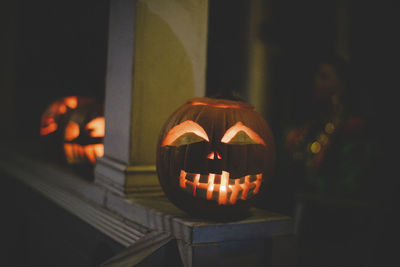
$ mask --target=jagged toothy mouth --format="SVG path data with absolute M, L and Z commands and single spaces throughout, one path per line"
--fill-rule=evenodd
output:
M 205 199 L 218 201 L 219 205 L 226 205 L 235 204 L 238 199 L 245 200 L 258 193 L 262 182 L 262 173 L 254 175 L 247 175 L 240 178 L 234 179 L 229 178 L 230 173 L 222 170 L 222 174 L 213 174 L 215 173 L 203 174 L 191 173 L 181 170 L 180 175 L 180 187 L 191 194 L 195 197 L 197 196 Z

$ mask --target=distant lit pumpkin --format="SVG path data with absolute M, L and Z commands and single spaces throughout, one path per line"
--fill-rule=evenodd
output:
M 43 151 L 48 157 L 62 161 L 65 159 L 63 149 L 64 131 L 67 124 L 72 111 L 78 108 L 95 102 L 95 99 L 89 97 L 75 96 L 67 96 L 56 99 L 49 104 L 46 108 L 42 114 L 41 118 L 40 127 L 40 133 L 39 131 Z
M 72 111 L 64 130 L 64 139 L 63 146 L 66 159 L 69 164 L 87 164 L 85 163 L 95 164 L 96 158 L 104 156 L 104 149 L 103 140 L 105 129 L 105 122 L 102 110 L 102 106 L 94 102 L 89 104 L 79 107 Z
M 54 101 L 46 108 L 41 117 L 40 135 L 45 136 L 59 131 L 63 132 L 63 127 L 68 117 L 67 115 L 70 111 L 75 109 L 80 106 L 93 102 L 95 101 L 90 98 L 85 97 L 73 96 L 69 96 L 58 99 Z
M 178 207 L 191 214 L 203 216 L 220 216 L 237 214 L 248 209 L 256 197 L 264 188 L 272 173 L 275 161 L 275 147 L 272 133 L 268 125 L 261 115 L 249 104 L 237 101 L 207 98 L 195 98 L 190 100 L 175 111 L 166 122 L 160 134 L 157 151 L 157 172 L 160 183 L 168 198 Z

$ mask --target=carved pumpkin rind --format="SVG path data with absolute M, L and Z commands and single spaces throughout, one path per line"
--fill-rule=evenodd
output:
M 160 183 L 168 198 L 177 206 L 183 210 L 196 216 L 223 217 L 227 215 L 231 217 L 245 212 L 256 198 L 263 190 L 272 173 L 275 160 L 275 147 L 272 133 L 262 116 L 249 104 L 236 101 L 206 98 L 196 98 L 190 100 L 175 111 L 166 122 L 161 131 L 157 148 L 157 171 Z M 200 130 L 181 130 L 183 124 L 197 124 L 203 129 L 207 136 Z

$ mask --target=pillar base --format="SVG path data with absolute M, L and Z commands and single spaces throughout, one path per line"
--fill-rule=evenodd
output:
M 161 194 L 162 190 L 157 177 L 155 165 L 140 165 L 128 166 L 105 156 L 98 159 L 95 169 L 95 182 L 116 194 L 122 196 L 128 196 L 135 193 L 157 194 Z

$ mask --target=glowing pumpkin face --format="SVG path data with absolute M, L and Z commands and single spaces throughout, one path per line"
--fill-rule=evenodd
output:
M 93 164 L 96 162 L 96 158 L 104 155 L 104 149 L 103 140 L 105 129 L 105 121 L 100 106 L 94 103 L 84 106 L 73 111 L 65 128 L 64 135 L 64 151 L 68 164 L 80 164 L 89 163 Z
M 157 154 L 157 170 L 160 183 L 168 198 L 176 205 L 189 213 L 213 215 L 224 214 L 248 208 L 253 199 L 263 188 L 272 171 L 275 159 L 275 148 L 272 134 L 267 124 L 260 114 L 249 105 L 241 102 L 206 98 L 199 98 L 191 100 L 176 111 L 165 124 L 160 136 Z
M 79 106 L 84 105 L 93 101 L 89 98 L 80 97 L 76 96 L 69 96 L 57 100 L 51 103 L 46 109 L 42 115 L 41 120 L 40 135 L 45 136 L 56 132 L 61 129 L 62 129 L 63 123 L 67 117 L 67 113 L 75 109 Z
M 77 96 L 69 96 L 61 98 L 54 101 L 46 108 L 41 117 L 40 131 L 41 141 L 45 155 L 52 159 L 56 159 L 64 162 L 65 158 L 63 150 L 64 131 L 66 126 L 73 111 L 76 109 L 95 102 L 95 99 L 87 97 Z

